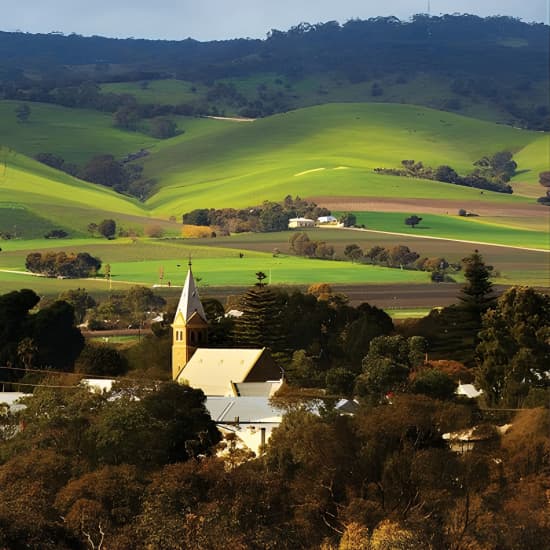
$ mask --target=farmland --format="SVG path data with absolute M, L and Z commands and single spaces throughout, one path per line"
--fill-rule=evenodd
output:
M 332 104 L 306 108 L 247 123 L 201 118 L 176 117 L 181 133 L 172 139 L 157 140 L 142 133 L 114 129 L 110 115 L 49 105 L 33 104 L 30 121 L 21 125 L 14 121 L 14 102 L 1 101 L 0 110 L 8 123 L 1 131 L 0 138 L 6 145 L 0 151 L 0 231 L 15 231 L 15 239 L 1 244 L 0 268 L 21 272 L 27 251 L 52 249 L 90 252 L 112 266 L 112 287 L 126 287 L 132 284 L 158 284 L 159 267 L 164 268 L 164 283 L 181 281 L 181 263 L 191 253 L 204 285 L 210 287 L 251 285 L 255 271 L 269 272 L 272 283 L 305 285 L 325 281 L 342 285 L 391 284 L 426 284 L 430 277 L 425 273 L 351 264 L 347 262 L 310 260 L 288 256 L 288 233 L 247 234 L 206 240 L 154 240 L 143 238 L 144 228 L 152 222 L 161 225 L 167 237 L 179 237 L 181 214 L 196 208 L 247 207 L 269 199 L 279 201 L 288 194 L 308 197 L 336 212 L 353 211 L 364 228 L 396 235 L 365 231 L 319 230 L 311 237 L 331 243 L 341 259 L 345 245 L 355 241 L 366 251 L 370 246 L 404 244 L 424 256 L 442 256 L 456 262 L 478 247 L 498 272 L 495 282 L 547 285 L 548 269 L 548 212 L 532 199 L 541 194 L 537 173 L 545 168 L 548 136 L 416 106 L 377 104 Z M 82 164 L 95 154 L 109 152 L 119 157 L 146 147 L 151 154 L 141 161 L 145 175 L 158 181 L 153 195 L 144 202 L 80 180 L 24 157 L 46 150 Z M 374 167 L 398 167 L 402 159 L 413 158 L 429 166 L 448 164 L 463 174 L 472 169 L 474 160 L 502 149 L 514 151 L 518 167 L 513 196 L 426 180 L 375 174 Z M 108 241 L 89 237 L 87 225 L 105 218 L 114 218 L 120 228 L 131 231 L 137 238 Z M 75 285 L 73 281 L 32 278 L 32 285 L 49 295 Z M 4 271 L 0 277 L 2 290 L 18 288 L 30 277 Z M 68 231 L 72 239 L 56 242 L 37 239 L 55 227 Z M 416 228 L 405 226 L 403 218 L 414 213 L 424 219 Z M 106 280 L 85 281 L 87 288 L 106 293 Z M 458 217 L 459 207 L 477 214 L 471 217 Z M 519 246 L 533 251 L 504 248 L 489 245 Z M 273 257 L 273 248 L 280 248 L 279 257 Z

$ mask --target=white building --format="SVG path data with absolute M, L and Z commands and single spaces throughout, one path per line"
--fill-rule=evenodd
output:
M 289 219 L 288 226 L 289 229 L 314 227 L 315 225 L 315 221 L 311 219 L 298 217 L 300 218 L 293 218 Z

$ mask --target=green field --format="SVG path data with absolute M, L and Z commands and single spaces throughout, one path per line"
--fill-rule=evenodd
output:
M 190 253 L 202 262 L 204 285 L 245 285 L 257 270 L 271 271 L 272 282 L 285 284 L 386 282 L 407 283 L 426 281 L 426 274 L 357 266 L 344 262 L 324 262 L 290 257 L 273 258 L 271 252 L 276 246 L 286 253 L 289 233 L 234 236 L 206 241 L 150 241 L 141 237 L 145 224 L 160 222 L 170 235 L 179 235 L 180 225 L 168 220 L 194 208 L 246 207 L 286 196 L 358 198 L 368 205 L 368 198 L 399 199 L 437 199 L 469 204 L 497 205 L 500 215 L 465 218 L 450 215 L 410 212 L 358 212 L 358 222 L 373 230 L 396 232 L 404 236 L 385 236 L 380 234 L 324 230 L 319 238 L 333 244 L 341 256 L 345 243 L 406 244 L 424 256 L 442 255 L 456 261 L 471 251 L 472 244 L 414 238 L 424 236 L 518 246 L 548 250 L 548 213 L 542 206 L 535 216 L 513 214 L 513 208 L 533 204 L 529 196 L 500 194 L 430 181 L 374 174 L 375 167 L 397 167 L 404 158 L 422 160 L 427 165 L 448 164 L 463 173 L 472 169 L 472 163 L 479 157 L 505 149 L 514 151 L 518 166 L 517 184 L 528 194 L 538 193 L 537 173 L 546 167 L 548 136 L 420 107 L 391 104 L 331 104 L 307 108 L 247 123 L 199 118 L 177 118 L 182 134 L 162 142 L 136 132 L 123 132 L 112 127 L 110 115 L 33 103 L 30 122 L 17 124 L 13 112 L 16 102 L 0 101 L 0 114 L 7 122 L 0 130 L 0 140 L 27 154 L 48 150 L 78 163 L 102 151 L 120 156 L 147 146 L 151 154 L 143 160 L 145 177 L 155 177 L 159 190 L 145 204 L 100 186 L 89 184 L 36 162 L 8 147 L 0 148 L 0 232 L 13 232 L 18 239 L 1 243 L 0 268 L 21 270 L 28 251 L 48 248 L 89 251 L 113 266 L 113 285 L 156 282 L 160 262 L 165 263 L 165 280 L 178 279 L 179 271 L 174 266 Z M 547 254 L 491 248 L 487 249 L 505 282 L 543 282 L 548 275 Z M 112 216 L 119 226 L 138 234 L 138 243 L 123 238 L 112 241 L 87 238 L 87 224 Z M 35 240 L 53 228 L 64 228 L 74 239 L 61 241 Z M 0 287 L 12 287 L 30 276 L 2 273 Z M 41 288 L 62 288 L 75 282 L 31 278 Z M 415 213 L 424 219 L 414 230 L 404 224 L 404 217 Z M 86 281 L 103 289 L 106 281 Z M 245 251 L 245 258 L 238 260 L 239 250 Z M 524 264 L 513 264 L 520 255 Z
M 550 251 L 550 239 L 547 232 L 514 228 L 478 217 L 464 217 L 417 213 L 423 219 L 414 229 L 403 222 L 410 214 L 405 213 L 367 212 L 356 212 L 357 224 L 373 230 L 396 232 L 418 237 L 423 236 L 439 237 L 449 239 L 458 239 L 467 241 L 500 244 L 526 248 L 536 248 Z

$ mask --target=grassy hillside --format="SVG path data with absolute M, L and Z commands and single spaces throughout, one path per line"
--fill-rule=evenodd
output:
M 331 104 L 299 110 L 248 123 L 218 121 L 219 131 L 192 139 L 191 133 L 183 140 L 163 143 L 161 148 L 145 161 L 145 175 L 157 177 L 161 186 L 159 192 L 147 203 L 154 211 L 164 214 L 179 214 L 197 207 L 212 206 L 244 206 L 262 199 L 280 199 L 289 193 L 305 196 L 331 195 L 466 198 L 479 195 L 479 191 L 445 184 L 377 175 L 371 171 L 377 167 L 397 167 L 402 159 L 421 160 L 427 165 L 449 164 L 460 172 L 471 171 L 473 162 L 482 156 L 506 149 L 519 152 L 531 144 L 532 149 L 526 153 L 525 161 L 543 165 L 536 152 L 547 136 L 433 110 L 406 105 L 380 104 Z M 519 165 L 524 180 L 536 184 L 536 175 L 531 164 Z M 491 193 L 495 200 L 504 202 L 522 199 Z
M 275 73 L 259 73 L 252 75 L 220 79 L 207 85 L 197 82 L 169 79 L 147 81 L 106 83 L 101 86 L 103 92 L 133 95 L 139 103 L 208 105 L 229 116 L 237 115 L 243 107 L 239 102 L 211 96 L 217 82 L 232 86 L 238 94 L 248 102 L 278 100 L 285 106 L 285 110 L 302 108 L 320 104 L 340 102 L 376 102 L 419 105 L 439 109 L 449 109 L 456 113 L 488 121 L 511 124 L 512 116 L 490 98 L 454 93 L 451 86 L 455 77 L 422 73 L 397 77 L 393 74 L 376 78 L 371 77 L 359 82 L 351 82 L 339 75 L 324 71 L 317 74 L 291 78 Z M 515 94 L 514 103 L 524 109 L 535 104 L 546 105 L 548 91 L 547 84 L 543 82 L 531 83 L 529 93 Z M 377 90 L 373 95 L 374 85 Z
M 109 153 L 118 157 L 154 145 L 158 140 L 137 132 L 123 131 L 112 127 L 112 115 L 84 109 L 74 109 L 48 104 L 30 103 L 31 113 L 28 121 L 23 123 L 17 122 L 14 110 L 21 102 L 2 100 L 0 104 L 0 145 L 6 145 L 30 156 L 43 152 L 50 152 L 59 155 L 69 162 L 80 164 L 85 163 L 94 155 Z
M 84 182 L 35 161 L 3 146 L 0 150 L 0 231 L 13 231 L 14 226 L 18 227 L 17 232 L 19 237 L 34 238 L 55 227 L 62 228 L 73 234 L 84 233 L 88 224 L 93 221 L 97 222 L 106 217 L 114 217 L 125 221 L 147 219 L 147 214 L 137 201 L 120 195 L 104 187 Z

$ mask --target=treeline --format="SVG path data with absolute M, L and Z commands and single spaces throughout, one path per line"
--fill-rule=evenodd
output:
M 375 245 L 365 252 L 359 245 L 354 243 L 344 246 L 344 257 L 351 261 L 371 265 L 379 265 L 385 267 L 426 271 L 432 273 L 431 277 L 434 282 L 454 282 L 448 271 L 458 272 L 461 268 L 461 264 L 451 264 L 443 257 L 421 257 L 417 252 L 413 251 L 406 245 L 396 245 L 390 248 Z M 311 258 L 328 259 L 336 259 L 335 250 L 333 246 L 323 241 L 312 240 L 306 232 L 295 232 L 289 239 L 289 249 L 294 254 Z
M 37 252 L 29 253 L 26 258 L 25 265 L 26 269 L 31 272 L 40 274 L 51 277 L 81 278 L 95 276 L 101 267 L 101 259 L 91 256 L 88 252 L 71 253 L 61 252 Z
M 182 224 L 212 227 L 217 233 L 224 234 L 246 232 L 269 232 L 286 230 L 290 219 L 296 217 L 307 217 L 315 220 L 320 216 L 330 215 L 330 211 L 310 201 L 288 195 L 282 202 L 265 201 L 260 205 L 239 209 L 228 208 L 222 209 L 196 209 L 182 215 Z
M 476 169 L 466 176 L 461 176 L 449 166 L 443 165 L 436 168 L 425 167 L 422 162 L 416 162 L 412 160 L 402 160 L 402 169 L 382 168 L 374 168 L 376 173 L 426 179 L 498 192 L 512 194 L 513 190 L 509 182 L 514 175 L 518 164 L 512 158 L 512 152 L 504 151 L 497 153 L 490 157 L 485 156 L 474 163 Z
M 235 106 L 249 116 L 260 116 L 286 110 L 294 104 L 295 93 L 283 87 L 259 90 L 256 98 L 246 104 L 243 96 L 219 80 L 274 72 L 290 82 L 326 73 L 336 82 L 369 82 L 372 96 L 381 95 L 387 87 L 403 84 L 419 75 L 425 74 L 449 81 L 448 96 L 442 98 L 439 107 L 459 111 L 462 101 L 490 103 L 506 114 L 514 125 L 541 130 L 550 130 L 550 111 L 538 92 L 539 85 L 548 81 L 546 56 L 548 27 L 543 24 L 528 24 L 509 17 L 489 17 L 485 19 L 470 15 L 446 15 L 439 17 L 420 14 L 405 22 L 393 17 L 379 17 L 366 20 L 353 19 L 341 24 L 335 21 L 315 24 L 302 23 L 286 31 L 271 30 L 266 40 L 241 39 L 200 43 L 190 39 L 183 41 L 119 40 L 95 37 L 0 33 L 0 53 L 3 63 L 0 73 L 0 94 L 9 99 L 80 104 L 110 112 L 123 108 L 139 109 L 129 96 L 99 93 L 88 81 L 95 83 L 111 81 L 144 81 L 161 78 L 175 78 L 212 85 L 207 96 L 189 106 L 195 114 L 213 114 L 213 102 L 221 100 Z M 166 116 L 162 106 L 155 106 L 153 116 Z M 32 79 L 26 76 L 25 71 L 34 75 Z
M 122 160 L 118 160 L 111 154 L 95 155 L 82 168 L 75 164 L 66 162 L 61 156 L 51 153 L 39 153 L 34 157 L 37 161 L 89 182 L 109 187 L 119 193 L 133 196 L 142 201 L 146 200 L 152 192 L 157 182 L 153 179 L 142 179 L 143 166 L 130 162 L 148 155 L 147 150 L 142 150 Z

